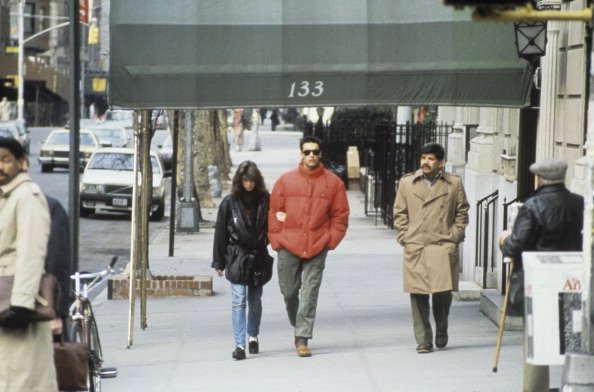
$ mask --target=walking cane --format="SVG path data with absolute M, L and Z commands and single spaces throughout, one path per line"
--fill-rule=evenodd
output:
M 504 263 L 510 263 L 509 273 L 506 280 L 506 287 L 502 311 L 499 322 L 499 327 L 496 345 L 495 355 L 492 372 L 496 373 L 498 369 L 498 363 L 502 340 L 505 323 L 509 295 L 510 285 L 510 280 L 513 270 L 513 259 L 506 257 L 504 259 Z

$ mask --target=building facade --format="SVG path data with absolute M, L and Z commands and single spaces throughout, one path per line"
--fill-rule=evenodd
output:
M 467 229 L 467 238 L 463 247 L 463 258 L 462 279 L 482 288 L 502 288 L 502 257 L 497 244 L 498 236 L 507 225 L 504 218 L 510 214 L 514 200 L 521 201 L 533 188 L 533 177 L 529 172 L 529 165 L 536 160 L 545 157 L 555 157 L 565 160 L 569 165 L 566 182 L 571 191 L 585 195 L 586 166 L 585 143 L 594 136 L 588 134 L 586 122 L 590 49 L 588 43 L 585 23 L 576 21 L 549 21 L 547 27 L 547 40 L 546 53 L 535 72 L 536 94 L 531 107 L 521 109 L 465 107 L 439 107 L 438 120 L 456 124 L 458 131 L 450 135 L 449 168 L 463 176 L 470 206 L 470 223 Z M 576 0 L 563 5 L 563 10 L 581 10 L 587 6 L 587 0 Z

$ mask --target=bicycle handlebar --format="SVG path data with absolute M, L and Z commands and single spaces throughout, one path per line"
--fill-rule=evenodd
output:
M 77 272 L 69 277 L 73 280 L 79 279 L 83 279 L 96 278 L 101 277 L 113 272 L 113 268 L 115 264 L 116 264 L 118 260 L 118 256 L 114 256 L 111 260 L 107 268 L 101 271 L 90 273 L 92 272 Z

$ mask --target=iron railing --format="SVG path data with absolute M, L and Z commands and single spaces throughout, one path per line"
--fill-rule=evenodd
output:
M 492 271 L 496 268 L 495 261 L 495 253 L 493 247 L 495 236 L 495 226 L 496 206 L 495 202 L 498 198 L 498 190 L 476 201 L 476 215 L 477 223 L 476 227 L 475 252 L 475 267 L 483 269 L 482 287 L 487 289 L 487 279 L 489 267 Z

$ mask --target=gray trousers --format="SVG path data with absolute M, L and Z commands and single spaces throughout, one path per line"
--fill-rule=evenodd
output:
M 311 259 L 302 259 L 292 254 L 284 249 L 278 251 L 278 277 L 280 289 L 283 295 L 289 320 L 294 329 L 294 336 L 310 339 L 312 338 L 318 298 L 319 289 L 321 285 L 326 258 L 328 250 L 325 249 Z
M 410 293 L 414 334 L 417 344 L 428 345 L 433 343 L 433 333 L 429 317 L 430 311 L 429 299 L 430 295 L 426 294 L 416 294 Z M 447 331 L 448 327 L 448 320 L 449 312 L 452 301 L 452 295 L 451 291 L 446 291 L 431 294 L 433 314 L 436 326 L 436 330 L 440 330 Z

